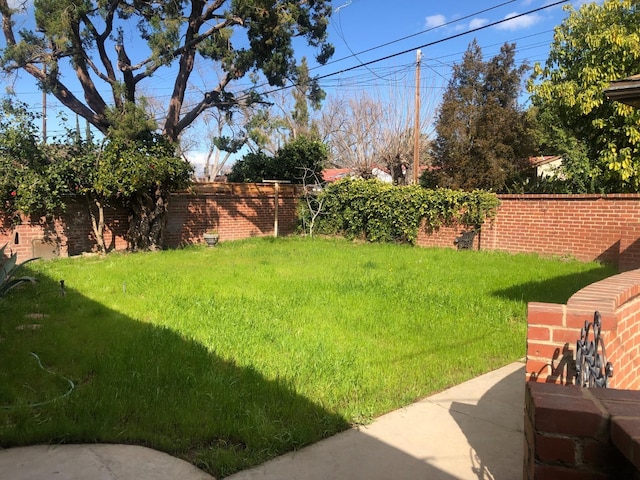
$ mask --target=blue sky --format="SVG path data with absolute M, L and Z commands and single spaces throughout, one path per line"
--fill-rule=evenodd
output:
M 329 26 L 330 40 L 336 48 L 335 55 L 327 65 L 312 69 L 312 73 L 322 77 L 321 84 L 330 96 L 355 96 L 376 90 L 384 90 L 389 95 L 411 95 L 414 90 L 416 49 L 422 49 L 421 74 L 421 94 L 424 107 L 435 111 L 450 75 L 451 65 L 459 63 L 469 43 L 476 37 L 486 59 L 495 56 L 504 42 L 514 42 L 517 46 L 517 62 L 544 62 L 547 57 L 554 27 L 561 23 L 566 14 L 561 5 L 543 9 L 517 18 L 513 17 L 556 3 L 557 0 L 448 0 L 440 2 L 409 0 L 333 0 L 334 13 Z M 36 110 L 42 109 L 42 95 L 29 76 L 23 73 L 13 87 L 19 98 Z M 67 111 L 50 95 L 47 100 L 49 136 L 61 133 L 56 113 Z M 171 73 L 154 76 L 154 85 L 148 87 L 148 94 L 166 95 L 171 86 Z M 313 57 L 314 51 L 301 46 L 295 52 L 300 56 Z M 565 2 L 578 7 L 585 0 Z M 498 25 L 482 28 L 505 19 L 511 19 Z M 473 33 L 467 33 L 476 28 L 482 29 Z
M 561 5 L 549 7 L 523 16 L 515 17 L 552 4 L 557 0 L 518 0 L 514 1 L 494 0 L 471 1 L 467 0 L 449 0 L 441 2 L 420 2 L 413 0 L 398 0 L 391 2 L 384 0 L 333 0 L 334 12 L 330 27 L 330 38 L 337 50 L 331 63 L 313 71 L 318 75 L 325 75 L 390 56 L 390 58 L 325 79 L 322 83 L 328 91 L 348 90 L 369 89 L 374 85 L 382 85 L 386 74 L 397 83 L 397 78 L 406 77 L 408 86 L 413 87 L 416 54 L 415 49 L 422 48 L 421 76 L 424 94 L 439 97 L 450 76 L 451 65 L 459 63 L 469 43 L 476 37 L 486 59 L 494 56 L 505 42 L 517 43 L 517 62 L 542 63 L 547 59 L 554 28 L 567 16 Z M 578 8 L 584 1 L 565 2 Z M 486 27 L 491 24 L 502 21 L 499 25 Z M 477 28 L 482 30 L 468 33 Z

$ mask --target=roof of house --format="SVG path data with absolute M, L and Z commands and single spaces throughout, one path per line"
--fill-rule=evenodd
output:
M 640 109 L 640 73 L 626 78 L 612 81 L 609 85 L 610 86 L 603 91 L 609 99 L 621 102 Z
M 332 169 L 323 169 L 322 174 L 323 181 L 328 182 L 333 182 L 350 175 L 352 173 L 352 169 L 346 168 L 336 168 Z
M 545 165 L 553 162 L 558 160 L 562 160 L 562 156 L 555 155 L 553 156 L 541 156 L 529 157 L 529 162 L 532 167 L 537 167 Z

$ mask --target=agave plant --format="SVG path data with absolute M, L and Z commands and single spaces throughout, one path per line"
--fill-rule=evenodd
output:
M 24 283 L 36 283 L 36 278 L 27 276 L 17 277 L 15 275 L 17 270 L 25 264 L 36 259 L 33 258 L 19 264 L 17 262 L 17 254 L 13 253 L 5 260 L 4 252 L 8 244 L 6 244 L 0 248 L 0 298 L 4 297 L 11 290 Z

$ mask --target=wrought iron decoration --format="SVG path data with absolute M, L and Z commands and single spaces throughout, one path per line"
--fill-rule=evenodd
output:
M 585 326 L 581 329 L 580 338 L 577 342 L 576 355 L 576 384 L 582 387 L 594 388 L 592 387 L 606 388 L 608 385 L 608 379 L 613 376 L 613 365 L 606 361 L 606 351 L 604 342 L 601 336 L 601 315 L 597 310 L 594 314 L 593 322 L 585 321 Z M 589 335 L 592 330 L 593 339 L 589 341 Z

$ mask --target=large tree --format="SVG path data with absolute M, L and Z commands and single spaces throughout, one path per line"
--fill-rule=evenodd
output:
M 64 210 L 70 197 L 85 196 L 98 251 L 107 252 L 104 239 L 105 219 L 104 210 L 107 205 L 123 205 L 129 208 L 131 217 L 129 226 L 128 241 L 132 250 L 162 247 L 164 222 L 170 191 L 183 188 L 189 183 L 192 172 L 191 166 L 175 155 L 175 148 L 166 138 L 152 132 L 144 122 L 139 122 L 140 112 L 133 112 L 124 118 L 136 117 L 123 125 L 123 130 L 111 129 L 111 138 L 98 144 L 89 139 L 81 139 L 78 131 L 69 130 L 64 138 L 53 143 L 44 144 L 40 141 L 35 123 L 36 115 L 30 113 L 26 105 L 4 101 L 0 108 L 0 211 L 15 223 L 20 222 L 24 213 L 36 220 L 42 216 L 56 217 Z
M 620 103 L 607 100 L 603 92 L 611 81 L 640 73 L 640 0 L 606 0 L 600 5 L 594 2 L 583 5 L 578 10 L 567 5 L 568 17 L 556 28 L 548 59 L 544 66 L 536 65 L 534 79 L 529 85 L 533 103 L 538 109 L 549 139 L 550 148 L 564 157 L 568 175 L 572 181 L 587 190 L 606 191 L 638 191 L 640 187 L 640 112 Z
M 433 144 L 433 168 L 423 176 L 423 184 L 430 187 L 439 186 L 469 190 L 479 188 L 485 189 L 504 190 L 512 179 L 525 169 L 527 158 L 535 152 L 535 138 L 532 134 L 529 118 L 518 103 L 523 75 L 527 69 L 526 65 L 515 66 L 515 44 L 503 44 L 500 53 L 488 61 L 484 61 L 481 49 L 475 40 L 469 45 L 460 64 L 454 65 L 452 77 L 444 94 L 436 122 L 436 138 Z
M 298 74 L 292 41 L 296 37 L 304 37 L 310 45 L 318 48 L 317 60 L 323 64 L 334 51 L 326 39 L 326 29 L 331 9 L 329 0 L 182 0 L 176 1 L 142 0 L 34 0 L 32 8 L 28 1 L 15 9 L 11 0 L 0 0 L 0 9 L 5 46 L 2 50 L 0 67 L 6 72 L 23 70 L 38 80 L 39 84 L 73 112 L 86 119 L 105 135 L 118 119 L 109 110 L 123 111 L 128 103 L 135 103 L 140 97 L 139 86 L 156 74 L 171 75 L 172 86 L 161 127 L 164 134 L 170 141 L 177 141 L 180 133 L 208 108 L 229 109 L 240 104 L 258 101 L 254 88 L 235 95 L 230 85 L 252 72 L 261 72 L 269 85 L 284 85 L 286 78 L 295 79 Z M 212 77 L 217 76 L 218 82 L 192 103 L 186 101 L 188 83 L 194 68 L 200 61 L 212 65 Z M 14 32 L 15 24 L 31 14 L 33 27 Z M 78 83 L 82 91 L 84 99 L 75 95 Z M 111 98 L 104 97 L 105 86 Z
M 175 1 L 141 0 L 36 0 L 22 3 L 16 8 L 11 0 L 0 0 L 0 11 L 5 44 L 0 53 L 0 68 L 7 73 L 23 71 L 34 77 L 42 88 L 105 135 L 113 149 L 114 159 L 127 158 L 132 160 L 130 168 L 124 170 L 126 186 L 117 182 L 105 187 L 107 196 L 114 192 L 127 199 L 130 209 L 130 230 L 133 248 L 152 248 L 161 246 L 169 189 L 183 184 L 185 169 L 173 164 L 180 134 L 209 108 L 228 112 L 262 102 L 266 85 L 283 86 L 287 80 L 296 83 L 299 73 L 293 47 L 294 37 L 302 37 L 318 50 L 316 59 L 323 64 L 334 51 L 326 39 L 326 29 L 331 9 L 329 0 L 179 0 Z M 162 75 L 171 77 L 172 89 L 160 119 L 150 117 L 142 85 L 152 84 L 151 77 Z M 208 66 L 214 85 L 201 91 L 196 98 L 189 98 L 187 90 L 195 67 L 203 63 Z M 246 76 L 251 76 L 251 85 L 242 91 L 234 90 L 233 84 Z M 144 185 L 138 182 L 141 167 L 145 162 L 157 166 L 144 171 Z M 221 139 L 218 146 L 231 147 L 232 140 Z M 168 171 L 162 172 L 157 168 L 160 160 L 168 166 Z M 161 129 L 164 141 L 154 136 L 156 129 Z M 15 31 L 18 22 L 31 27 Z M 148 180 L 158 187 L 149 189 Z M 129 188 L 137 185 L 139 191 L 133 192 Z M 74 94 L 80 88 L 83 98 Z

